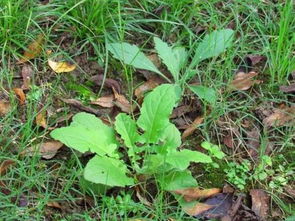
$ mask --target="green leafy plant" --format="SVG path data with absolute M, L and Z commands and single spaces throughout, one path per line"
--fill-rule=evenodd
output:
M 116 118 L 113 128 L 104 124 L 101 120 L 93 115 L 86 113 L 79 113 L 74 116 L 70 126 L 56 129 L 50 133 L 53 138 L 62 142 L 66 145 L 82 153 L 89 151 L 95 154 L 93 158 L 89 160 L 84 170 L 84 178 L 89 181 L 97 184 L 101 184 L 112 187 L 117 186 L 121 187 L 133 185 L 137 182 L 133 177 L 134 174 L 149 174 L 158 177 L 163 174 L 167 174 L 165 181 L 161 183 L 162 188 L 166 190 L 177 189 L 189 186 L 191 187 L 196 186 L 196 182 L 188 169 L 190 162 L 205 163 L 212 163 L 211 157 L 198 151 L 192 151 L 187 149 L 179 150 L 178 148 L 181 144 L 181 138 L 180 133 L 176 127 L 169 121 L 169 117 L 181 96 L 181 90 L 179 86 L 171 84 L 162 84 L 156 88 L 145 97 L 143 104 L 140 110 L 140 116 L 136 121 L 128 115 L 124 113 L 120 113 Z M 120 145 L 125 148 L 128 160 L 121 155 L 123 154 L 117 150 Z M 116 131 L 121 138 L 120 143 L 116 140 Z
M 185 48 L 180 46 L 172 47 L 157 37 L 154 37 L 155 48 L 159 56 L 170 72 L 175 83 L 179 85 L 183 88 L 186 86 L 204 101 L 213 104 L 215 103 L 217 98 L 215 90 L 201 85 L 195 86 L 188 86 L 187 83 L 190 79 L 196 75 L 197 71 L 195 70 L 200 62 L 206 59 L 217 56 L 226 50 L 232 44 L 233 36 L 233 31 L 230 29 L 222 29 L 224 30 L 214 31 L 210 34 L 206 35 L 200 43 L 199 43 L 194 51 L 193 58 L 189 64 L 188 53 Z M 111 43 L 107 45 L 107 49 L 113 54 L 114 58 L 121 60 L 124 63 L 132 66 L 136 68 L 148 70 L 157 73 L 171 83 L 171 80 L 164 75 L 140 50 L 137 46 L 124 42 L 122 43 Z
M 201 143 L 201 146 L 208 151 L 210 157 L 219 159 L 220 160 L 226 155 L 223 153 L 218 145 L 215 145 L 207 141 L 205 141 Z M 219 168 L 219 166 L 216 162 L 212 162 L 211 165 L 215 168 Z
M 234 162 L 229 162 L 228 165 L 228 169 L 225 169 L 226 175 L 229 182 L 234 185 L 241 190 L 242 190 L 245 188 L 246 182 L 249 178 L 249 176 L 248 174 L 250 170 L 250 163 L 248 160 L 244 160 L 239 164 L 238 164 Z

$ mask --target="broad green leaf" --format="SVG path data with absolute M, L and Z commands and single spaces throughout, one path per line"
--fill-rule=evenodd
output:
M 203 100 L 207 101 L 208 103 L 213 104 L 215 103 L 217 99 L 215 90 L 212 88 L 205 87 L 205 86 L 198 85 L 196 86 L 189 86 L 190 90 L 192 91 L 199 97 Z
M 94 183 L 102 184 L 110 186 L 118 186 L 123 187 L 127 185 L 133 185 L 134 183 L 133 179 L 126 176 L 128 172 L 126 165 L 122 162 L 120 160 L 104 156 L 99 156 L 97 155 L 91 159 L 87 164 L 84 171 L 84 177 L 85 179 Z
M 176 148 L 180 146 L 181 144 L 181 135 L 179 131 L 174 124 L 170 123 L 169 123 L 167 127 L 162 131 L 160 139 L 161 143 L 160 147 L 158 144 L 157 148 L 157 152 L 160 153 L 164 154 L 176 151 Z
M 180 46 L 176 46 L 178 47 L 173 48 L 173 53 L 176 58 L 177 62 L 178 62 L 179 70 L 181 70 L 185 65 L 187 61 L 187 52 L 185 48 Z
M 157 143 L 161 135 L 160 132 L 168 126 L 169 122 L 169 116 L 172 112 L 172 111 L 180 97 L 181 93 L 179 86 L 170 84 L 162 84 L 156 88 L 145 97 L 141 110 L 140 109 L 141 114 L 137 121 L 138 126 L 145 131 L 143 137 L 147 143 Z
M 212 32 L 212 33 L 205 36 L 198 46 L 195 52 L 195 55 L 193 59 L 193 64 L 197 64 L 201 61 L 206 59 L 209 58 L 217 56 L 226 50 L 232 43 L 234 35 L 233 36 L 234 31 L 230 29 L 224 29 L 222 30 L 217 30 Z
M 121 137 L 124 141 L 125 145 L 131 149 L 127 152 L 130 157 L 134 157 L 135 154 L 134 153 L 135 144 L 139 139 L 140 136 L 139 135 L 137 131 L 136 122 L 128 115 L 124 113 L 120 113 L 116 118 L 115 124 L 115 128 L 117 132 L 121 135 Z
M 164 173 L 174 168 L 173 167 L 173 166 L 166 163 L 165 162 L 165 156 L 160 154 L 150 154 L 145 157 L 142 168 L 138 171 L 136 172 L 143 174 L 149 174 Z
M 165 65 L 166 65 L 168 69 L 171 73 L 173 77 L 175 82 L 177 82 L 179 78 L 180 66 L 179 62 L 173 51 L 171 47 L 169 47 L 167 43 L 163 42 L 160 38 L 156 37 L 154 37 L 155 47 L 159 56 L 162 60 Z
M 174 152 L 166 156 L 166 162 L 181 170 L 184 170 L 189 166 L 190 162 L 203 163 L 210 163 L 212 162 L 211 158 L 207 155 L 197 151 L 193 151 L 185 149 L 185 150 Z
M 115 156 L 114 152 L 117 147 L 117 142 L 115 138 L 114 130 L 106 125 L 98 118 L 91 114 L 86 113 L 82 112 L 75 115 L 72 122 L 69 127 L 64 127 L 56 129 L 51 132 L 51 136 L 56 140 L 59 140 L 67 146 L 77 150 L 83 153 L 89 151 L 96 153 L 100 155 L 104 155 Z
M 161 181 L 162 181 L 161 184 L 162 188 L 167 191 L 171 191 L 176 190 L 189 188 L 198 186 L 197 182 L 193 176 L 192 178 L 191 172 L 187 170 L 183 171 L 172 171 L 165 175 L 163 180 L 161 179 L 157 179 Z
M 112 53 L 115 58 L 120 60 L 126 64 L 131 65 L 136 68 L 143 69 L 158 73 L 158 74 L 162 75 L 162 74 L 156 67 L 140 50 L 136 45 L 132 45 L 128 43 L 122 42 L 124 43 L 111 43 L 107 45 L 107 50 L 108 50 Z

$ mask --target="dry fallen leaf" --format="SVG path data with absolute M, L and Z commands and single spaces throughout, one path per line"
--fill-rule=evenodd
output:
M 31 79 L 33 72 L 33 71 L 30 65 L 25 65 L 22 67 L 21 74 L 23 80 L 23 84 L 21 88 L 25 90 L 29 89 L 30 87 Z
M 95 109 L 84 105 L 81 101 L 74 99 L 60 99 L 67 104 L 72 105 L 74 107 L 79 109 L 80 110 L 94 114 L 97 116 L 101 116 L 102 115 L 102 111 L 100 110 Z
M 107 95 L 103 97 L 101 97 L 91 102 L 91 104 L 98 105 L 103 107 L 110 108 L 114 106 L 114 95 Z
M 46 205 L 46 206 L 51 207 L 57 209 L 62 209 L 61 205 L 57 202 L 53 202 L 55 201 L 51 202 L 48 202 Z
M 268 127 L 274 126 L 293 125 L 295 124 L 295 106 L 291 106 L 293 107 L 285 107 L 281 109 L 276 109 L 274 112 L 274 113 L 267 117 L 263 120 L 263 124 Z
M 18 88 L 14 88 L 13 90 L 16 95 L 18 98 L 20 105 L 21 105 L 25 104 L 26 96 L 23 90 L 24 89 Z
M 293 83 L 287 86 L 280 86 L 280 91 L 287 93 L 294 93 L 295 91 L 295 83 Z
M 41 155 L 42 158 L 47 159 L 51 159 L 55 156 L 57 152 L 63 145 L 61 142 L 55 141 L 50 141 L 48 142 L 47 142 L 36 145 L 30 147 L 26 150 L 21 153 L 23 155 L 33 156 L 33 155 L 37 153 Z
M 36 40 L 29 44 L 22 57 L 17 63 L 20 64 L 24 63 L 36 57 L 40 54 L 42 49 L 42 45 L 44 41 L 44 36 L 43 34 L 39 34 Z
M 198 125 L 199 125 L 203 122 L 204 118 L 203 116 L 200 116 L 196 118 L 190 126 L 186 129 L 185 130 L 182 135 L 182 139 L 184 139 L 189 136 L 196 130 Z
M 121 87 L 118 81 L 115 80 L 110 78 L 105 78 L 104 80 L 104 75 L 102 74 L 97 74 L 99 75 L 92 76 L 90 79 L 91 82 L 92 80 L 95 84 L 100 85 L 102 85 L 104 83 L 105 86 L 109 88 L 115 88 L 115 89 L 120 95 L 121 91 Z
M 147 92 L 153 89 L 159 85 L 160 83 L 160 81 L 155 78 L 152 78 L 150 79 L 143 84 L 139 86 L 139 87 L 135 89 L 134 94 L 138 99 L 142 98 L 145 92 Z
M 11 165 L 15 164 L 15 161 L 11 160 L 4 160 L 0 165 L 0 176 L 3 176 L 7 171 L 8 167 L 13 166 Z
M 221 192 L 221 189 L 219 188 L 204 189 L 194 188 L 189 188 L 185 189 L 171 191 L 176 194 L 182 195 L 185 201 L 190 202 L 198 199 L 211 197 L 212 196 Z
M 66 62 L 56 62 L 50 59 L 48 59 L 48 64 L 54 72 L 59 73 L 67 72 L 71 72 L 71 71 L 75 70 L 76 66 L 75 64 L 70 64 Z
M 266 192 L 260 189 L 253 189 L 249 191 L 251 192 L 250 193 L 252 201 L 252 209 L 255 213 L 255 214 L 261 218 L 261 220 L 266 220 L 267 216 L 268 216 L 269 206 L 269 202 L 270 198 Z
M 233 81 L 230 83 L 229 88 L 232 90 L 243 90 L 241 91 L 247 90 L 251 87 L 256 83 L 261 83 L 261 81 L 259 80 L 253 80 L 254 77 L 258 75 L 258 73 L 254 72 L 250 72 L 246 74 L 247 73 L 242 72 L 238 72 L 240 73 L 237 73 Z
M 214 205 L 210 205 L 202 203 L 196 203 L 194 206 L 190 207 L 184 207 L 183 210 L 189 215 L 194 216 L 202 213 L 212 208 L 213 206 Z
M 36 121 L 35 121 L 37 126 L 40 126 L 44 128 L 47 128 L 46 113 L 45 111 L 41 111 L 36 117 Z
M 132 112 L 134 108 L 132 106 L 129 101 L 128 101 L 124 95 L 120 94 L 119 95 L 115 89 L 114 87 L 113 89 L 114 97 L 115 99 L 114 104 L 122 110 L 123 112 L 128 113 Z
M 11 109 L 11 106 L 9 102 L 2 100 L 0 100 L 0 116 L 3 116 L 9 113 Z

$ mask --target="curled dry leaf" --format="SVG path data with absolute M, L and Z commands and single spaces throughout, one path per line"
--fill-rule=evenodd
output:
M 25 104 L 26 96 L 23 90 L 24 89 L 18 88 L 14 88 L 13 90 L 16 95 L 18 98 L 19 102 L 21 105 Z
M 93 76 L 89 79 L 93 82 L 98 85 L 102 85 L 102 84 L 104 81 L 104 85 L 109 88 L 115 88 L 115 90 L 119 93 L 121 93 L 121 88 L 120 84 L 116 80 L 109 78 L 107 78 L 103 81 L 104 78 L 104 75 L 103 74 L 99 74 L 94 76 Z
M 114 87 L 113 89 L 114 97 L 115 99 L 114 104 L 118 107 L 124 112 L 129 113 L 133 111 L 134 109 L 132 105 L 130 103 L 126 98 L 124 95 L 120 94 L 117 93 Z
M 110 108 L 114 106 L 114 95 L 107 95 L 102 97 L 101 97 L 91 102 L 91 104 L 98 105 L 102 107 Z
M 14 162 L 16 161 L 10 160 L 4 160 L 0 165 L 0 176 L 2 176 L 6 173 L 8 168 L 16 163 Z
M 56 62 L 50 59 L 48 59 L 48 64 L 54 72 L 59 73 L 70 72 L 74 70 L 75 70 L 76 66 L 75 64 L 70 64 L 67 62 Z
M 21 74 L 23 80 L 23 84 L 21 88 L 24 90 L 28 90 L 30 87 L 31 79 L 33 72 L 33 71 L 30 65 L 25 65 L 22 67 Z
M 24 63 L 36 57 L 40 54 L 42 50 L 42 46 L 44 41 L 44 36 L 43 34 L 39 34 L 36 40 L 29 44 L 22 57 L 17 63 L 20 64 Z
M 2 100 L 0 100 L 0 116 L 4 116 L 10 112 L 11 108 L 11 106 L 9 102 Z
M 41 155 L 42 158 L 47 159 L 51 159 L 55 156 L 57 152 L 63 145 L 61 142 L 55 141 L 49 141 L 51 142 L 47 142 L 35 145 L 29 148 L 21 153 L 23 155 L 34 156 L 32 155 L 37 154 Z
M 37 126 L 44 127 L 42 128 L 47 128 L 46 112 L 44 111 L 43 111 L 39 113 L 38 114 L 36 117 L 36 121 L 35 121 Z
M 230 83 L 229 88 L 232 90 L 243 90 L 241 91 L 247 90 L 255 84 L 261 83 L 261 81 L 259 80 L 254 80 L 253 78 L 259 74 L 255 72 L 250 72 L 246 74 L 247 73 L 242 72 L 238 72 L 240 73 L 237 73 L 233 81 Z
M 261 220 L 266 220 L 266 219 L 268 215 L 269 208 L 269 204 L 270 198 L 266 192 L 260 189 L 253 189 L 249 191 L 251 192 L 250 193 L 252 201 L 252 209 L 255 213 L 255 214 L 261 218 Z
M 184 139 L 189 136 L 196 130 L 198 125 L 199 125 L 203 122 L 204 118 L 203 116 L 200 116 L 196 118 L 190 126 L 186 129 L 185 130 L 182 135 L 182 139 Z
M 151 78 L 143 84 L 139 86 L 139 87 L 135 89 L 134 94 L 137 98 L 138 99 L 143 98 L 144 93 L 145 93 L 153 89 L 163 82 L 161 78 L 160 80 L 158 77 L 153 77 Z
M 186 202 L 190 202 L 195 200 L 203 198 L 207 198 L 217 194 L 221 192 L 221 189 L 219 188 L 204 189 L 194 188 L 186 188 L 188 189 L 183 189 L 171 191 L 176 194 L 182 195 L 184 199 Z
M 267 117 L 263 120 L 263 124 L 268 127 L 274 126 L 293 125 L 295 124 L 295 106 L 291 106 L 293 107 L 284 107 L 280 109 L 276 109 L 274 112 L 274 113 Z

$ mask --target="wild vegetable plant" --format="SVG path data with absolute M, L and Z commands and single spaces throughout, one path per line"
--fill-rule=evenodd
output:
M 224 30 L 214 31 L 210 34 L 206 35 L 200 43 L 198 43 L 196 49 L 192 50 L 193 55 L 191 60 L 189 60 L 189 54 L 185 48 L 180 46 L 172 47 L 157 37 L 154 38 L 155 49 L 172 76 L 174 83 L 178 85 L 183 89 L 187 87 L 203 100 L 211 104 L 214 104 L 217 98 L 215 90 L 201 85 L 195 86 L 190 86 L 186 83 L 198 73 L 196 70 L 200 62 L 206 59 L 220 55 L 223 52 L 232 44 L 233 36 L 233 30 L 229 29 L 222 29 Z M 142 69 L 154 72 L 160 75 L 170 83 L 173 82 L 159 70 L 140 50 L 136 45 L 132 45 L 128 43 L 124 42 L 122 43 L 111 43 L 107 45 L 107 49 L 112 53 L 114 58 L 121 60 L 124 63 L 132 66 L 135 68 Z
M 172 84 L 162 84 L 156 88 L 146 96 L 142 105 L 139 118 L 136 120 L 129 115 L 121 113 L 117 116 L 114 124 L 114 128 L 106 125 L 98 118 L 91 114 L 82 112 L 75 115 L 72 122 L 69 126 L 56 129 L 50 133 L 53 138 L 62 142 L 66 145 L 82 153 L 89 151 L 95 154 L 93 158 L 89 160 L 84 170 L 84 178 L 94 183 L 106 185 L 112 187 L 117 186 L 122 187 L 136 184 L 135 174 L 146 174 L 153 175 L 157 178 L 161 175 L 166 174 L 159 185 L 165 190 L 172 190 L 197 186 L 196 180 L 192 176 L 188 169 L 190 162 L 205 163 L 212 163 L 211 157 L 203 153 L 186 149 L 179 150 L 181 143 L 181 138 L 180 133 L 174 124 L 169 121 L 169 116 L 179 100 L 181 95 L 181 90 L 179 86 Z M 124 152 L 117 150 L 119 146 L 124 147 Z M 117 140 L 118 134 L 121 139 Z M 128 155 L 127 159 L 123 156 Z

